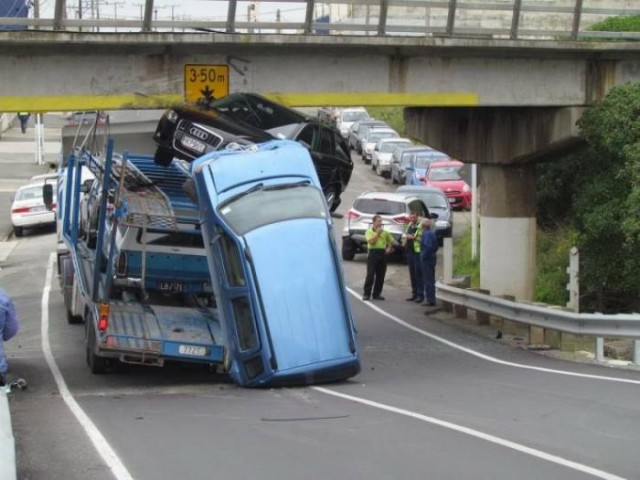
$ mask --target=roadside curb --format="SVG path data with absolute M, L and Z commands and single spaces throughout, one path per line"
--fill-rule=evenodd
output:
M 15 443 L 12 431 L 12 427 L 8 401 L 7 395 L 4 387 L 0 387 L 0 477 L 4 480 L 16 480 L 16 474 L 15 449 Z

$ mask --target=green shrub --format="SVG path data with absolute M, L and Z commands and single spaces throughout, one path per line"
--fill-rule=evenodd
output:
M 569 279 L 566 269 L 569 265 L 569 256 L 571 248 L 576 245 L 576 232 L 569 227 L 563 226 L 556 229 L 548 229 L 538 228 L 537 234 L 536 263 L 536 278 L 534 300 L 548 304 L 565 306 L 569 298 L 569 292 L 565 289 Z
M 384 121 L 392 128 L 398 132 L 401 136 L 405 136 L 405 125 L 403 113 L 403 107 L 367 107 L 367 110 L 374 119 Z
M 633 16 L 611 17 L 587 27 L 587 30 L 596 31 L 621 32 L 640 32 L 640 15 Z
M 472 260 L 471 255 L 471 230 L 469 229 L 460 237 L 455 239 L 453 247 L 453 271 L 454 277 L 469 276 L 471 280 L 471 287 L 478 288 L 480 285 L 480 262 L 479 253 L 475 260 Z

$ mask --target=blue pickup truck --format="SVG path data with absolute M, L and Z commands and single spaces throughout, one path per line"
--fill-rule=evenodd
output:
M 203 234 L 218 307 L 218 317 L 233 359 L 229 373 L 235 381 L 242 385 L 293 384 L 319 383 L 345 379 L 358 374 L 360 367 L 355 328 L 347 297 L 330 215 L 309 151 L 296 142 L 283 140 L 269 142 L 235 151 L 212 152 L 191 164 L 199 201 Z

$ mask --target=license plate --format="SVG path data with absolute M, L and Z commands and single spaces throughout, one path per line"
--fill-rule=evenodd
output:
M 181 141 L 182 145 L 186 147 L 199 153 L 203 153 L 205 151 L 206 145 L 202 142 L 188 136 L 182 136 Z
M 180 354 L 194 356 L 206 356 L 208 352 L 206 348 L 199 346 L 183 345 L 179 345 L 178 350 Z
M 38 207 L 33 207 L 29 210 L 32 212 L 41 212 L 46 210 L 46 207 L 44 206 L 36 206 Z
M 457 200 L 459 199 L 455 198 L 448 198 L 449 203 L 457 203 Z
M 167 291 L 175 293 L 179 293 L 183 291 L 183 284 L 180 282 L 160 282 L 160 290 L 163 291 Z

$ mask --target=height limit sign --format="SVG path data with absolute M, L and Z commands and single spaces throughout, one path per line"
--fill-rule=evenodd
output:
M 186 64 L 184 70 L 184 90 L 185 100 L 192 103 L 201 102 L 206 102 L 229 95 L 229 65 Z

